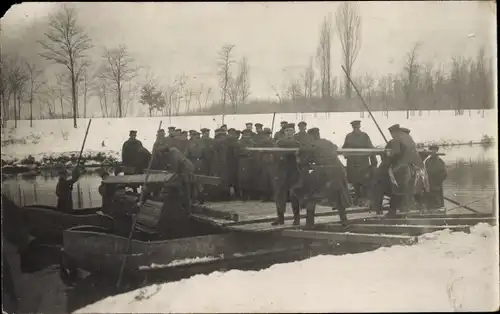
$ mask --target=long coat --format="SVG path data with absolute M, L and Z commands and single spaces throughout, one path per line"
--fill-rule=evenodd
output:
M 444 198 L 443 183 L 447 176 L 446 166 L 443 160 L 437 156 L 431 156 L 425 160 L 425 167 L 428 175 L 429 185 L 429 191 L 425 194 L 426 204 L 428 209 L 435 209 L 439 208 L 444 207 Z
M 229 171 L 227 154 L 228 148 L 228 143 L 225 135 L 221 134 L 215 136 L 212 145 L 212 156 L 210 169 L 211 175 L 219 177 L 221 181 L 220 188 L 224 190 L 228 188 L 229 184 Z
M 123 166 L 128 167 L 135 167 L 135 166 L 137 155 L 138 150 L 142 147 L 142 143 L 138 140 L 133 138 L 130 138 L 122 144 L 122 162 Z
M 346 165 L 347 169 L 347 181 L 353 184 L 357 184 L 368 185 L 372 174 L 371 169 L 377 166 L 377 160 L 375 155 L 370 156 L 348 156 Z M 342 148 L 374 148 L 369 135 L 363 132 L 350 132 L 346 137 Z
M 238 157 L 238 169 L 237 173 L 238 179 L 238 187 L 243 190 L 254 190 L 256 186 L 256 162 L 252 152 L 246 150 L 245 148 L 250 147 L 254 147 L 255 143 L 251 137 L 243 137 L 238 143 L 237 153 Z
M 213 139 L 209 137 L 202 137 L 200 140 L 200 145 L 202 149 L 202 163 L 201 167 L 200 174 L 205 175 L 211 175 L 211 172 L 212 160 L 214 157 L 213 143 Z
M 202 174 L 203 170 L 203 144 L 200 139 L 189 139 L 186 151 L 186 156 L 193 164 L 195 169 L 195 173 L 200 174 Z
M 238 171 L 239 167 L 238 162 L 239 162 L 238 153 L 239 147 L 237 138 L 230 135 L 226 136 L 227 146 L 227 165 L 226 163 L 228 175 L 228 182 L 230 186 L 236 187 L 238 183 Z
M 257 178 L 257 189 L 263 193 L 267 195 L 273 195 L 273 184 L 274 172 L 272 154 L 264 152 L 258 152 L 260 153 L 253 154 L 255 163 L 255 173 Z M 275 144 L 274 141 L 271 137 L 262 135 L 257 135 L 254 139 L 255 147 L 274 147 Z

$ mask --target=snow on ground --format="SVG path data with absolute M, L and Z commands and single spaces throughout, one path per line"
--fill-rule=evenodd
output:
M 130 313 L 203 312 L 379 312 L 458 311 L 491 311 L 499 308 L 499 295 L 498 227 L 492 227 L 486 224 L 480 224 L 472 228 L 471 234 L 454 233 L 444 230 L 421 236 L 416 246 L 395 246 L 359 254 L 348 254 L 340 256 L 322 255 L 298 262 L 275 265 L 262 271 L 241 271 L 215 272 L 208 275 L 198 275 L 181 281 L 156 285 L 104 299 L 77 311 L 77 313 L 122 312 Z
M 484 135 L 496 137 L 497 129 L 497 118 L 496 109 L 466 112 L 461 116 L 455 116 L 454 111 L 422 111 L 420 116 L 418 111 L 407 119 L 405 111 L 389 111 L 387 117 L 381 112 L 375 112 L 374 115 L 385 135 L 389 137 L 388 127 L 396 123 L 411 129 L 413 137 L 417 143 L 460 143 L 479 142 Z M 38 160 L 44 156 L 72 152 L 79 153 L 89 119 L 78 119 L 78 128 L 73 128 L 73 122 L 70 118 L 64 120 L 41 120 L 33 121 L 33 128 L 29 128 L 29 120 L 18 121 L 18 129 L 13 129 L 14 121 L 8 121 L 7 127 L 2 129 L 2 157 L 5 161 L 32 155 Z M 85 148 L 85 152 L 102 152 L 118 157 L 123 143 L 128 137 L 128 130 L 133 129 L 138 130 L 138 139 L 142 141 L 146 148 L 151 149 L 159 123 L 163 121 L 162 128 L 174 125 L 186 130 L 206 127 L 212 130 L 222 124 L 222 116 L 185 116 L 181 117 L 169 117 L 106 119 L 93 119 Z M 346 135 L 351 130 L 350 121 L 357 119 L 362 120 L 362 129 L 370 135 L 374 145 L 383 145 L 384 141 L 368 113 L 348 112 L 344 113 L 298 113 L 276 114 L 273 130 L 278 130 L 281 121 L 295 122 L 306 121 L 309 127 L 320 127 L 322 136 L 341 146 Z M 272 114 L 257 114 L 255 115 L 229 115 L 224 117 L 224 123 L 233 128 L 242 129 L 246 122 L 261 123 L 270 128 L 272 121 Z

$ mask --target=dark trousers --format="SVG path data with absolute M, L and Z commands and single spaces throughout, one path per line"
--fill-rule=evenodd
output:
M 291 202 L 293 214 L 296 216 L 300 214 L 300 210 L 299 199 L 294 195 L 290 193 L 290 188 L 286 185 L 275 188 L 275 200 L 277 212 L 278 216 L 284 215 L 286 211 L 286 204 L 289 200 Z

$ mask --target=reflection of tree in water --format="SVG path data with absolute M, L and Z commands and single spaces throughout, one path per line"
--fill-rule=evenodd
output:
M 469 161 L 461 159 L 456 162 L 447 166 L 448 175 L 445 184 L 454 186 L 460 189 L 487 190 L 492 190 L 495 184 L 494 177 L 496 173 L 493 161 L 488 159 Z

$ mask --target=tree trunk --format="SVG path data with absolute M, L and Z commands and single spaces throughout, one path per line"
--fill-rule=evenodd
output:
M 77 128 L 77 102 L 76 87 L 75 76 L 72 70 L 71 76 L 72 96 L 73 112 L 73 116 L 74 128 Z
M 15 121 L 14 127 L 17 128 L 17 107 L 16 102 L 17 94 L 18 93 L 14 92 L 14 96 L 13 98 L 14 104 L 13 102 L 14 114 L 14 123 Z
M 118 95 L 117 93 L 118 106 L 119 118 L 122 118 L 123 116 L 122 107 L 121 86 L 120 82 L 117 83 L 117 87 Z
M 33 101 L 34 100 L 30 99 L 30 127 L 33 127 L 33 109 L 32 111 L 33 107 Z

